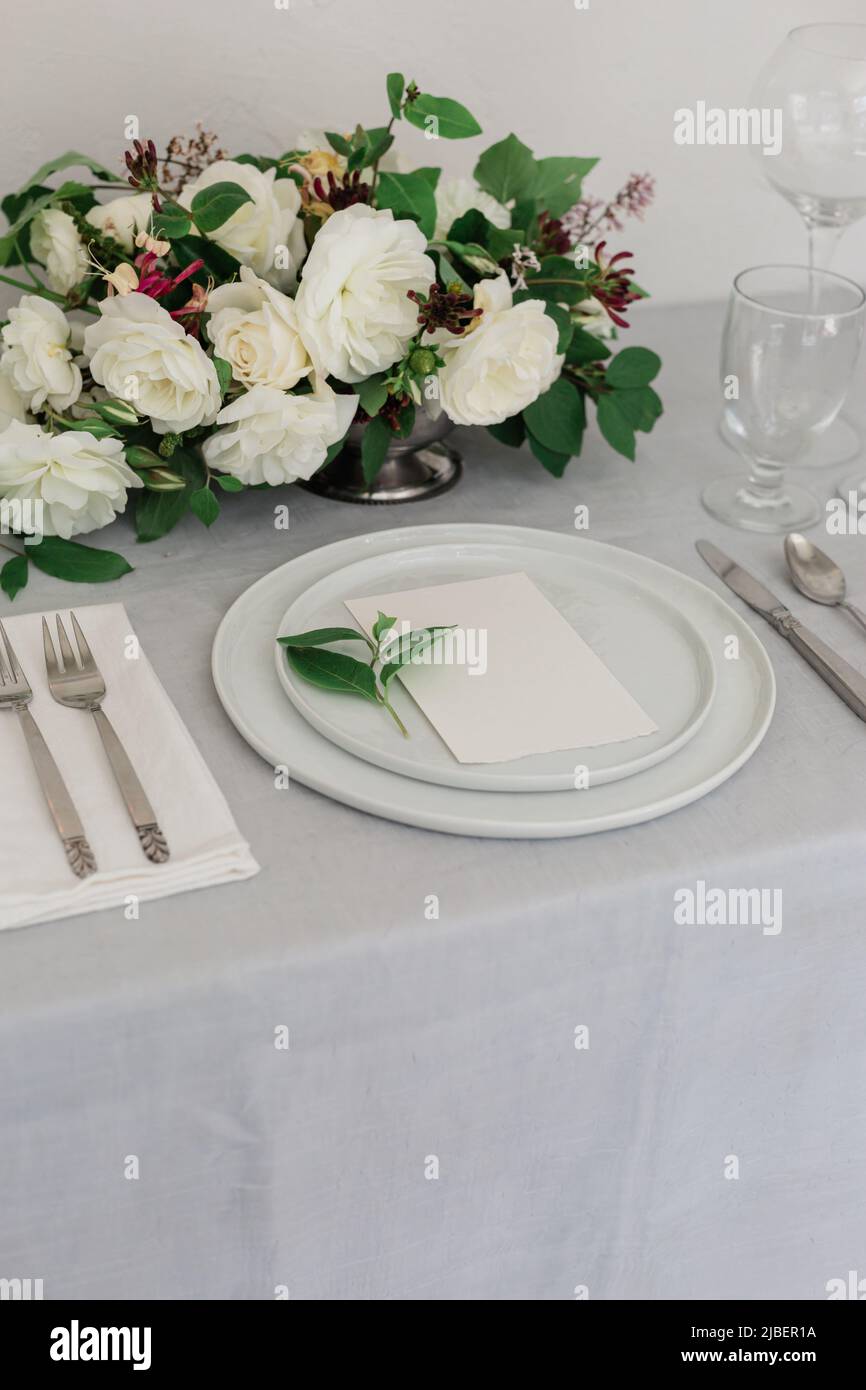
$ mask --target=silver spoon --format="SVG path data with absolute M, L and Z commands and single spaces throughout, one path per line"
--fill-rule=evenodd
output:
M 826 605 L 844 607 L 865 630 L 866 615 L 846 598 L 846 583 L 843 571 L 830 557 L 799 533 L 790 533 L 785 537 L 784 548 L 787 562 L 793 582 L 799 591 L 813 601 Z

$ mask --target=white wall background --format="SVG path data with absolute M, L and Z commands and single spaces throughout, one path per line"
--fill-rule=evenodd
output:
M 440 142 L 435 155 L 420 131 L 401 126 L 402 147 L 410 160 L 468 173 L 483 147 L 513 129 L 539 154 L 591 154 L 603 157 L 586 186 L 592 192 L 611 195 L 630 172 L 650 171 L 658 180 L 658 197 L 644 224 L 632 223 L 617 244 L 635 252 L 637 277 L 659 302 L 675 303 L 723 297 L 735 271 L 753 262 L 805 259 L 805 233 L 797 214 L 763 183 L 753 155 L 744 148 L 675 146 L 672 113 L 701 99 L 724 108 L 746 105 L 753 76 L 790 27 L 814 20 L 866 20 L 863 0 L 761 0 L 589 0 L 589 10 L 575 10 L 574 0 L 290 0 L 286 11 L 270 0 L 153 0 L 136 6 L 100 0 L 42 0 L 7 11 L 0 92 L 4 190 L 16 189 L 44 159 L 73 145 L 120 169 L 124 117 L 134 113 L 161 149 L 171 134 L 192 131 L 196 118 L 218 131 L 226 148 L 279 153 L 307 125 L 344 129 L 359 121 L 381 125 L 386 117 L 384 74 L 394 68 L 414 77 L 423 89 L 465 101 L 482 125 L 485 136 L 466 142 Z M 847 232 L 835 267 L 866 280 L 866 222 Z

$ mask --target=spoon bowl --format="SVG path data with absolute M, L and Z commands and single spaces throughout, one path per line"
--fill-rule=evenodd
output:
M 786 560 L 793 581 L 798 590 L 813 601 L 827 605 L 839 605 L 844 603 L 846 598 L 846 583 L 843 571 L 832 559 L 800 533 L 792 532 L 785 537 L 784 546 Z
M 797 589 L 810 600 L 824 605 L 844 607 L 865 630 L 866 616 L 848 600 L 845 576 L 841 568 L 826 554 L 801 534 L 792 532 L 785 537 L 784 552 L 792 580 Z

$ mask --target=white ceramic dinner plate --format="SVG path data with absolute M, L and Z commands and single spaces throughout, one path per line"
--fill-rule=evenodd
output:
M 639 555 L 578 536 L 498 525 L 450 524 L 399 528 L 341 541 L 298 557 L 258 581 L 234 603 L 219 626 L 212 653 L 212 669 L 218 696 L 241 735 L 273 766 L 286 766 L 292 778 L 353 807 L 405 824 L 451 833 L 494 837 L 545 838 L 581 835 L 643 822 L 687 805 L 716 788 L 742 766 L 759 745 L 771 720 L 775 699 L 775 678 L 764 648 L 741 617 L 717 595 L 698 582 Z M 703 724 L 692 739 L 666 760 L 630 777 L 580 790 L 512 793 L 442 786 L 400 775 L 356 757 L 316 732 L 288 699 L 277 675 L 274 657 L 275 634 L 288 607 L 313 584 L 358 559 L 437 544 L 470 546 L 497 543 L 538 547 L 591 562 L 632 580 L 678 609 L 701 634 L 713 657 L 718 689 Z M 732 636 L 739 640 L 738 659 L 724 659 Z
M 531 792 L 575 789 L 576 768 L 586 769 L 590 787 L 627 777 L 671 756 L 698 732 L 709 711 L 716 686 L 711 652 L 696 628 L 665 598 L 616 569 L 614 550 L 611 563 L 598 564 L 573 542 L 565 550 L 533 544 L 517 529 L 508 540 L 419 546 L 372 556 L 340 568 L 307 589 L 290 606 L 279 625 L 279 635 L 355 624 L 344 605 L 345 599 L 490 577 L 522 570 L 571 624 L 659 728 L 654 734 L 604 746 L 538 754 L 496 764 L 460 764 L 398 679 L 391 687 L 393 705 L 412 735 L 406 741 L 377 706 L 305 683 L 288 664 L 283 647 L 273 645 L 277 674 L 293 704 L 318 732 L 356 756 L 400 774 L 443 785 L 481 790 Z M 357 656 L 350 642 L 334 648 Z

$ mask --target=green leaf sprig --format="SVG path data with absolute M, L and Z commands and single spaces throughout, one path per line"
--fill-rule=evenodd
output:
M 450 627 L 431 627 L 414 630 L 400 639 L 392 635 L 398 619 L 379 612 L 370 637 L 353 628 L 329 627 L 278 638 L 278 644 L 284 647 L 288 664 L 299 677 L 323 689 L 358 695 L 386 709 L 405 738 L 410 736 L 408 731 L 390 702 L 388 691 L 391 682 L 400 670 L 432 646 Z M 339 652 L 326 650 L 330 643 L 359 640 L 367 645 L 372 657 L 368 663 Z

